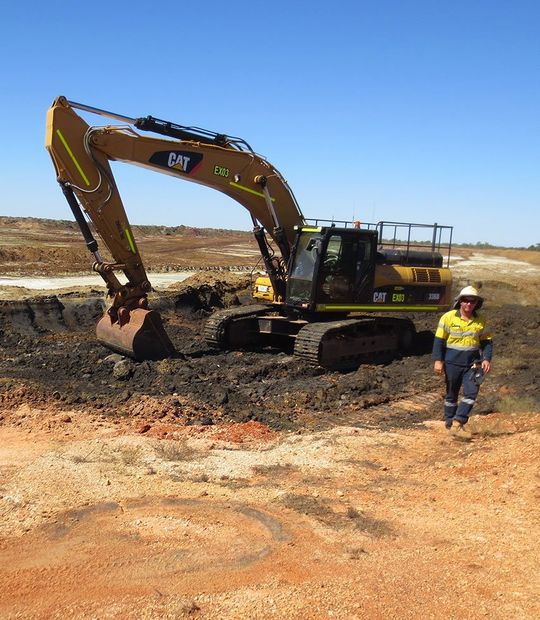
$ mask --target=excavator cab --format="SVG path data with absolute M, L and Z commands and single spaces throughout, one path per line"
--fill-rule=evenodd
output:
M 286 305 L 314 311 L 329 304 L 343 306 L 340 310 L 347 310 L 346 306 L 370 302 L 372 295 L 374 279 L 377 242 L 377 231 L 346 228 L 333 227 L 302 227 L 297 229 L 297 237 L 291 260 L 286 297 Z

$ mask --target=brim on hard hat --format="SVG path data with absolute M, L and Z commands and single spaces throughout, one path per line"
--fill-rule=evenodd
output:
M 462 298 L 467 297 L 476 298 L 477 302 L 474 309 L 478 310 L 482 307 L 484 300 L 481 296 L 477 295 L 467 294 L 463 294 L 465 295 L 460 294 L 455 300 L 453 307 L 454 309 L 458 309 L 460 307 L 460 303 L 462 299 Z

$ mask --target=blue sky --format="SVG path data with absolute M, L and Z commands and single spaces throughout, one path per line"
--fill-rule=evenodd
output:
M 0 96 L 3 135 L 0 162 L 3 188 L 0 209 L 2 215 L 72 219 L 43 145 L 46 110 L 57 95 L 132 117 L 151 115 L 183 125 L 193 125 L 242 137 L 279 169 L 291 186 L 306 217 L 404 221 L 453 225 L 455 242 L 486 242 L 506 246 L 527 246 L 540 242 L 540 3 L 535 1 L 475 1 L 365 0 L 324 2 L 313 0 L 162 2 L 36 2 L 6 4 L 0 25 L 3 87 Z M 251 229 L 249 214 L 238 204 L 212 190 L 119 163 L 114 171 L 131 223 Z M 103 118 L 84 116 L 90 123 L 103 124 Z

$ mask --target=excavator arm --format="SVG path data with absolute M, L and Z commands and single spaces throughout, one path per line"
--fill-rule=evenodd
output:
M 173 348 L 161 325 L 160 315 L 147 309 L 147 295 L 151 287 L 110 166 L 110 161 L 120 161 L 140 166 L 212 188 L 229 196 L 247 209 L 252 219 L 256 238 L 274 289 L 280 297 L 284 295 L 286 271 L 296 226 L 304 224 L 304 219 L 291 190 L 279 172 L 242 140 L 196 128 L 185 127 L 150 117 L 134 119 L 69 101 L 59 96 L 47 112 L 46 147 L 53 161 L 58 180 L 95 260 L 93 269 L 103 277 L 109 292 L 109 309 L 98 325 L 98 337 L 104 344 L 140 359 L 163 357 L 172 354 Z M 76 113 L 76 108 L 120 121 L 122 125 L 90 126 Z M 82 210 L 86 213 L 113 258 L 113 263 L 103 260 Z M 266 241 L 266 232 L 279 248 L 281 257 L 273 256 Z M 134 128 L 167 136 L 162 138 L 142 136 Z M 128 282 L 123 285 L 115 275 L 122 270 Z

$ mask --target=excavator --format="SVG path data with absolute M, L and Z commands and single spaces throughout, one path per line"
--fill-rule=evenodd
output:
M 452 227 L 401 222 L 380 222 L 372 224 L 305 219 L 289 185 L 279 171 L 242 139 L 196 127 L 179 125 L 150 116 L 133 118 L 57 97 L 47 112 L 46 147 L 53 161 L 57 179 L 94 260 L 92 269 L 102 277 L 107 288 L 106 310 L 96 327 L 97 340 L 107 347 L 137 360 L 160 359 L 176 355 L 159 313 L 149 308 L 148 295 L 152 289 L 111 169 L 111 162 L 125 162 L 206 186 L 227 195 L 248 210 L 266 273 L 254 282 L 255 303 L 217 311 L 206 322 L 203 335 L 210 346 L 222 349 L 286 347 L 310 363 L 330 369 L 356 368 L 360 363 L 407 351 L 414 339 L 415 325 L 402 313 L 443 311 L 449 307 L 452 279 L 449 267 Z M 90 127 L 78 111 L 113 119 L 116 123 Z M 90 224 L 104 243 L 113 260 L 104 260 Z M 414 239 L 415 234 L 429 235 L 428 241 Z

